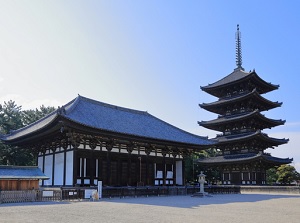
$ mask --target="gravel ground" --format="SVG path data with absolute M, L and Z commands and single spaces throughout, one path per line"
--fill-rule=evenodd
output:
M 0 222 L 56 222 L 54 223 L 65 222 L 79 223 L 88 222 L 128 222 L 132 223 L 137 222 L 206 222 L 236 223 L 269 222 L 275 223 L 279 222 L 300 223 L 300 195 L 276 195 L 254 194 L 230 194 L 228 195 L 214 195 L 211 197 L 196 197 L 184 196 L 125 198 L 102 199 L 96 202 L 85 201 L 79 202 L 43 202 L 29 203 L 7 204 L 0 204 Z

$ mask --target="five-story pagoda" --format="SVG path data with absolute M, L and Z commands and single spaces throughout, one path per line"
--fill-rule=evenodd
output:
M 292 159 L 284 159 L 274 157 L 263 151 L 269 148 L 273 148 L 288 142 L 288 139 L 280 139 L 272 138 L 261 131 L 265 129 L 285 124 L 285 120 L 276 120 L 265 117 L 262 112 L 281 106 L 282 103 L 270 101 L 261 95 L 278 89 L 279 85 L 274 85 L 261 79 L 255 71 L 246 72 L 242 66 L 241 41 L 239 26 L 237 26 L 236 41 L 236 64 L 237 66 L 231 74 L 216 82 L 200 88 L 205 92 L 218 98 L 216 102 L 200 104 L 200 107 L 208 111 L 218 114 L 217 118 L 213 120 L 199 122 L 199 125 L 209 129 L 223 132 L 212 139 L 216 141 L 216 149 L 220 152 L 219 156 L 200 159 L 196 162 L 205 166 L 217 168 L 221 174 L 221 179 L 223 184 L 257 184 L 259 185 L 266 184 L 266 170 L 274 166 L 291 163 Z

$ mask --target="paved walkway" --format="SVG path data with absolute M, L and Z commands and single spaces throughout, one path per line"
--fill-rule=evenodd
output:
M 89 222 L 122 222 L 128 222 L 132 223 L 137 222 L 185 222 L 183 223 L 196 222 L 240 223 L 261 222 L 280 223 L 284 222 L 295 223 L 300 223 L 300 195 L 275 195 L 253 194 L 230 194 L 228 195 L 216 195 L 204 198 L 185 196 L 127 198 L 119 199 L 121 198 L 106 199 L 96 202 L 85 201 L 83 202 L 51 202 L 29 203 L 7 204 L 0 204 L 0 222 L 53 222 L 57 223 L 64 222 L 80 223 Z

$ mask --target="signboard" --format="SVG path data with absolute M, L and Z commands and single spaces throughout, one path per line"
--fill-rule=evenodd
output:
M 53 193 L 54 195 L 53 191 L 43 191 L 43 194 L 42 192 L 43 197 L 53 197 Z

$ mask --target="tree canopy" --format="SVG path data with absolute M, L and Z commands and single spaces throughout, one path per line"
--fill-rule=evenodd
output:
M 277 172 L 278 177 L 277 181 L 282 184 L 290 184 L 295 181 L 300 179 L 300 174 L 296 171 L 295 167 L 294 167 L 290 165 L 280 165 L 282 166 L 278 167 Z
M 267 171 L 267 183 L 270 184 L 281 184 L 285 185 L 290 184 L 295 181 L 300 180 L 300 175 L 293 166 L 289 165 L 282 165 L 276 168 L 275 166 Z
M 0 134 L 9 134 L 11 130 L 16 130 L 20 128 L 24 127 L 40 119 L 56 109 L 53 107 L 47 107 L 43 105 L 38 109 L 32 110 L 33 109 L 27 110 L 22 110 L 22 106 L 18 106 L 14 101 L 10 100 L 0 105 Z M 36 158 L 32 152 L 28 150 L 24 149 L 3 144 L 4 143 L 0 142 L 0 165 L 36 165 Z

